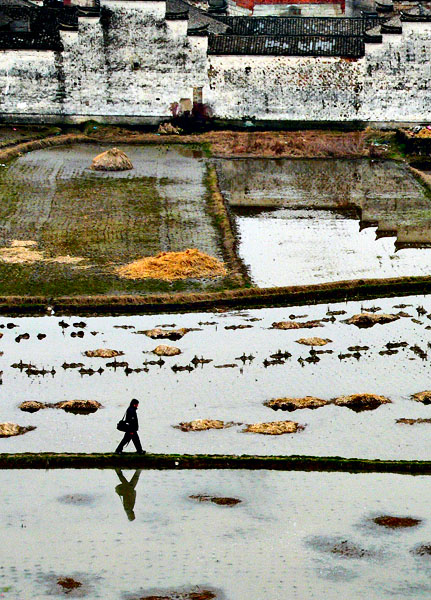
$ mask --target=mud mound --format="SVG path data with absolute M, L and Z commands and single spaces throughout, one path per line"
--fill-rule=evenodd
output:
M 328 339 L 325 339 L 317 337 L 313 337 L 309 338 L 301 338 L 298 340 L 296 340 L 296 344 L 297 343 L 310 346 L 323 346 L 329 343 L 332 343 L 332 340 Z
M 133 166 L 130 160 L 125 153 L 117 148 L 113 148 L 98 155 L 94 158 L 90 167 L 92 170 L 101 171 L 124 171 L 133 169 Z
M 188 422 L 181 422 L 177 427 L 182 431 L 188 432 L 189 431 L 203 431 L 211 429 L 222 429 L 230 427 L 234 424 L 232 423 L 226 423 L 220 420 L 202 419 L 198 419 Z
M 408 517 L 400 517 L 385 515 L 377 517 L 372 520 L 377 525 L 392 529 L 399 528 L 407 528 L 414 527 L 420 524 L 421 520 L 416 518 Z
M 272 328 L 282 330 L 299 329 L 304 328 L 308 328 L 321 327 L 322 325 L 320 321 L 313 320 L 315 321 L 297 322 L 293 321 L 289 321 L 273 322 L 272 324 Z
M 412 395 L 411 398 L 416 401 L 423 403 L 424 405 L 428 405 L 431 404 L 431 393 L 430 389 L 425 391 L 419 392 Z
M 191 499 L 197 500 L 201 502 L 211 502 L 221 506 L 232 506 L 241 503 L 241 500 L 236 498 L 226 497 L 213 497 L 205 495 L 192 495 L 188 497 Z
M 401 418 L 396 420 L 396 423 L 399 424 L 415 425 L 416 424 L 431 423 L 431 418 L 419 418 L 415 419 L 409 418 Z
M 67 577 L 66 578 L 62 578 L 58 579 L 57 584 L 65 590 L 72 590 L 78 588 L 82 586 L 82 583 L 73 579 L 74 578 Z
M 84 354 L 88 357 L 89 357 L 111 358 L 124 355 L 124 352 L 110 349 L 97 349 L 95 350 L 89 350 L 84 352 Z
M 12 423 L 7 422 L 5 423 L 0 423 L 0 438 L 17 436 L 36 429 L 36 426 L 29 426 L 25 427 Z
M 338 406 L 346 407 L 356 412 L 367 410 L 373 410 L 377 408 L 382 404 L 391 403 L 391 400 L 383 396 L 365 393 L 366 394 L 355 394 L 347 396 L 342 396 L 333 400 L 333 403 Z
M 249 433 L 255 433 L 267 435 L 278 435 L 295 433 L 304 429 L 304 426 L 292 421 L 278 421 L 276 422 L 259 423 L 253 424 L 248 424 L 243 431 Z
M 181 354 L 181 350 L 179 348 L 171 346 L 161 344 L 156 347 L 152 352 L 157 355 L 160 356 L 173 356 Z
M 365 312 L 353 316 L 345 322 L 355 325 L 359 328 L 368 328 L 373 326 L 376 324 L 384 324 L 392 322 L 398 320 L 401 316 L 394 314 L 386 314 L 382 313 L 378 314 Z
M 46 407 L 45 403 L 37 401 L 24 401 L 17 407 L 21 410 L 25 412 L 33 413 L 45 408 L 47 408 Z
M 192 329 L 186 328 L 182 328 L 169 330 L 165 330 L 160 328 L 155 328 L 150 330 L 145 330 L 138 332 L 144 334 L 153 339 L 168 339 L 172 341 L 179 340 Z
M 415 554 L 419 556 L 431 556 L 431 544 L 422 544 L 418 546 L 411 550 L 411 553 Z
M 290 397 L 274 399 L 269 401 L 264 405 L 275 410 L 293 411 L 299 409 L 306 409 L 304 408 L 315 409 L 326 405 L 330 402 L 316 397 L 309 396 L 301 398 L 290 398 Z
M 70 400 L 66 401 L 61 401 L 55 404 L 54 407 L 76 414 L 88 414 L 96 412 L 96 411 L 103 406 L 98 402 L 94 400 Z
M 141 279 L 150 278 L 171 281 L 180 279 L 197 278 L 214 278 L 227 275 L 227 270 L 221 261 L 196 249 L 188 249 L 182 252 L 163 252 L 154 257 L 146 257 L 120 267 L 117 271 L 121 277 L 132 279 Z
M 217 597 L 213 591 L 209 590 L 199 590 L 201 591 L 185 592 L 164 592 L 163 595 L 153 595 L 141 597 L 140 596 L 139 600 L 215 600 Z

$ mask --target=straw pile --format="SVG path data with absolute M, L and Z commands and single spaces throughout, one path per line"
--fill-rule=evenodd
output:
M 163 135 L 178 135 L 182 133 L 182 129 L 171 124 L 171 123 L 167 122 L 165 123 L 161 123 L 158 128 L 157 133 Z
M 386 403 L 391 403 L 391 400 L 383 396 L 364 393 L 366 394 L 355 394 L 347 396 L 342 396 L 337 398 L 333 401 L 335 405 L 347 407 L 356 412 L 359 412 L 365 410 L 373 410 Z
M 267 435 L 277 435 L 295 433 L 304 429 L 304 426 L 292 421 L 275 421 L 277 422 L 272 422 L 252 424 L 247 425 L 243 431 L 246 432 L 262 434 Z
M 386 314 L 382 313 L 380 314 L 368 313 L 364 312 L 353 316 L 349 319 L 347 321 L 348 324 L 353 324 L 360 328 L 368 328 L 373 326 L 376 324 L 384 324 L 398 320 L 401 316 L 394 314 Z
M 179 348 L 162 344 L 156 347 L 152 352 L 157 355 L 160 356 L 173 356 L 181 354 L 181 350 Z
M 171 281 L 180 279 L 195 278 L 214 278 L 227 275 L 227 271 L 223 263 L 217 259 L 195 249 L 188 249 L 182 252 L 163 252 L 154 257 L 146 257 L 120 267 L 117 271 L 120 276 L 129 279 L 141 279 L 150 278 Z
M 133 166 L 126 154 L 117 148 L 113 148 L 98 155 L 94 158 L 90 167 L 92 170 L 101 171 L 124 171 L 133 169 Z
M 124 352 L 110 349 L 97 349 L 95 350 L 91 350 L 87 351 L 86 350 L 84 354 L 88 357 L 111 358 L 119 356 L 124 355 Z
M 309 338 L 302 338 L 298 340 L 296 340 L 296 344 L 297 343 L 310 346 L 323 346 L 329 343 L 332 343 L 332 340 L 328 339 L 325 339 L 317 337 L 313 337 Z
M 6 437 L 10 437 L 24 434 L 24 433 L 37 429 L 33 426 L 29 426 L 25 427 L 12 423 L 7 422 L 5 423 L 0 423 L 0 438 Z
M 283 321 L 279 322 L 272 322 L 272 328 L 276 329 L 285 330 L 305 328 L 321 327 L 322 325 L 320 321 L 294 322 L 296 321 Z
M 299 409 L 306 409 L 304 408 L 315 409 L 326 405 L 330 403 L 325 400 L 315 397 L 309 396 L 301 398 L 292 398 L 288 397 L 275 399 L 268 401 L 265 405 L 275 410 L 293 411 Z
M 181 422 L 178 426 L 181 430 L 186 432 L 191 431 L 202 431 L 212 429 L 221 429 L 232 426 L 231 425 L 220 420 L 201 419 L 197 419 L 189 422 Z
M 416 401 L 423 403 L 425 405 L 431 404 L 431 391 L 429 390 L 424 390 L 426 391 L 419 392 L 412 395 L 411 398 Z

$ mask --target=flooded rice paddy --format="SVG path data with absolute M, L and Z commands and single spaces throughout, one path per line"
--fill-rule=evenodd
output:
M 430 390 L 431 330 L 431 296 L 422 296 L 323 305 L 195 314 L 173 314 L 118 317 L 48 317 L 0 318 L 2 384 L 0 388 L 3 421 L 37 428 L 19 436 L 0 439 L 0 452 L 49 451 L 88 452 L 113 451 L 121 436 L 115 426 L 133 397 L 140 399 L 141 439 L 146 450 L 157 453 L 292 454 L 392 459 L 429 459 L 431 405 L 412 399 L 413 394 Z M 266 405 L 271 399 L 312 396 L 327 402 L 344 395 L 374 393 L 392 400 L 372 410 L 358 411 L 329 402 L 315 409 L 304 408 L 289 412 L 275 411 Z M 85 415 L 49 408 L 30 413 L 21 411 L 18 406 L 25 401 L 38 401 L 50 405 L 69 400 L 94 400 L 103 406 L 95 412 Z M 344 321 L 366 309 L 397 315 L 396 320 L 361 329 Z M 273 435 L 243 432 L 247 425 L 289 420 L 299 423 L 298 432 Z M 177 426 L 197 419 L 224 421 L 232 426 L 204 431 L 183 431 Z M 174 341 L 152 339 L 141 332 L 160 326 L 162 330 L 189 328 L 183 337 Z M 284 321 L 305 322 L 318 320 L 312 329 L 275 330 L 273 323 Z M 181 355 L 159 357 L 152 352 L 161 342 L 180 348 Z M 97 349 L 111 349 L 125 353 L 115 358 L 90 357 L 84 353 Z M 297 341 L 312 336 L 329 340 L 324 347 L 303 345 Z
M 391 600 L 395 598 L 429 598 L 431 591 L 431 518 L 428 499 L 431 492 L 431 478 L 383 474 L 318 473 L 257 471 L 161 471 L 68 470 L 64 471 L 1 471 L 0 476 L 2 495 L 2 515 L 0 530 L 4 548 L 0 569 L 0 588 L 3 598 L 101 598 L 108 600 L 166 599 L 171 600 L 260 600 L 264 598 L 308 600 L 335 600 L 341 596 L 348 599 Z M 241 500 L 231 505 L 197 501 L 195 495 L 224 496 Z M 405 526 L 386 526 L 393 518 Z
M 115 268 L 138 258 L 155 255 L 161 251 L 177 251 L 194 248 L 223 260 L 218 232 L 207 207 L 205 182 L 206 168 L 201 151 L 179 146 L 121 146 L 133 162 L 134 170 L 121 172 L 96 172 L 89 169 L 92 159 L 106 147 L 91 145 L 58 147 L 28 153 L 0 170 L 0 281 L 2 294 L 81 294 L 139 292 L 173 288 L 170 284 L 152 281 L 141 282 L 122 279 L 115 274 Z M 18 242 L 30 242 L 27 247 L 33 254 L 23 251 L 13 260 L 9 248 Z M 207 282 L 188 282 L 189 288 L 213 285 Z M 181 289 L 182 284 L 176 284 L 173 289 Z
M 405 165 L 390 161 L 305 159 L 289 160 L 242 159 L 217 161 L 220 186 L 234 213 L 240 242 L 239 248 L 240 256 L 248 267 L 254 283 L 261 287 L 302 284 L 370 277 L 390 277 L 429 274 L 431 267 L 431 208 L 430 199 L 422 185 L 418 183 Z

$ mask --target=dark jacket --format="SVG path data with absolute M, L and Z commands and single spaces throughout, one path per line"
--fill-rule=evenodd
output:
M 126 412 L 126 415 L 125 420 L 128 426 L 128 432 L 137 432 L 139 428 L 139 426 L 137 414 L 137 409 L 133 406 L 129 406 L 129 407 Z

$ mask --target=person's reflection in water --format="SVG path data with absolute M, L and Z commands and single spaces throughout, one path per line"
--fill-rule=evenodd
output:
M 115 469 L 121 483 L 116 486 L 115 490 L 122 500 L 123 507 L 130 522 L 131 521 L 135 520 L 134 508 L 136 499 L 136 493 L 135 489 L 141 473 L 141 469 L 137 469 L 130 481 L 127 480 L 120 469 Z

